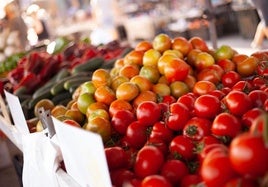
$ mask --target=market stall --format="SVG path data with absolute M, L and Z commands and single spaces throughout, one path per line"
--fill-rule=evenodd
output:
M 268 54 L 266 50 L 243 55 L 233 48 L 231 44 L 217 45 L 217 38 L 215 10 L 210 1 L 206 1 L 207 11 L 196 14 L 198 18 L 209 21 L 207 33 L 212 41 L 212 46 L 209 46 L 205 39 L 196 34 L 183 36 L 164 32 L 156 32 L 159 22 L 144 14 L 144 10 L 151 10 L 151 6 L 157 6 L 157 1 L 141 6 L 145 9 L 127 9 L 131 15 L 137 15 L 129 19 L 126 28 L 131 43 L 117 40 L 95 45 L 90 38 L 73 38 L 68 36 L 78 30 L 88 32 L 88 24 L 84 27 L 60 27 L 56 38 L 41 48 L 29 50 L 1 63 L 2 87 L 0 101 L 0 130 L 23 152 L 22 177 L 23 186 L 83 186 L 106 187 L 136 186 L 145 187 L 150 185 L 171 187 L 176 186 L 200 185 L 208 187 L 233 185 L 237 183 L 263 187 L 267 185 L 268 169 L 267 127 L 268 97 L 267 79 Z M 164 21 L 175 18 L 162 17 Z M 243 155 L 249 155 L 246 159 Z

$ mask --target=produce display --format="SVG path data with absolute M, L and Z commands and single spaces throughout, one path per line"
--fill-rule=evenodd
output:
M 13 65 L 6 73 L 6 77 L 2 82 L 4 88 L 18 96 L 21 102 L 25 112 L 26 118 L 30 118 L 33 117 L 33 108 L 38 101 L 44 98 L 51 99 L 55 104 L 66 103 L 71 100 L 71 95 L 74 89 L 80 84 L 91 79 L 92 70 L 93 71 L 99 68 L 108 68 L 113 65 L 114 61 L 130 49 L 130 46 L 122 46 L 117 40 L 104 45 L 98 46 L 94 46 L 86 42 L 81 41 L 74 43 L 63 38 L 59 38 L 52 53 L 48 53 L 45 49 L 41 50 L 32 50 L 24 54 L 20 59 L 18 55 L 12 55 L 12 62 L 5 62 Z
M 205 41 L 199 37 L 193 37 L 189 39 L 182 37 L 172 38 L 162 33 L 155 36 L 152 41 L 142 41 L 125 53 L 119 45 L 114 43 L 104 46 L 112 55 L 98 51 L 94 48 L 75 43 L 66 48 L 63 53 L 51 56 L 46 53 L 34 52 L 24 58 L 17 68 L 9 73 L 9 79 L 13 86 L 13 91 L 22 98 L 24 94 L 32 96 L 24 100 L 28 108 L 33 109 L 33 116 L 27 120 L 31 132 L 43 130 L 36 111 L 41 107 L 51 110 L 52 115 L 67 124 L 100 134 L 104 144 L 107 161 L 113 186 L 162 187 L 182 186 L 183 187 L 199 185 L 208 187 L 223 186 L 268 186 L 268 51 L 262 51 L 256 52 L 250 55 L 241 54 L 228 45 L 223 45 L 216 49 L 210 49 Z M 46 62 L 52 65 L 38 68 Z M 20 73 L 20 64 L 24 65 Z

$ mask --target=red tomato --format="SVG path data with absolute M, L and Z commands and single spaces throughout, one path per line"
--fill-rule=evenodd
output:
M 211 131 L 210 132 L 211 125 L 211 121 L 205 118 L 195 117 L 194 117 L 187 121 L 187 122 L 183 129 L 183 135 L 184 135 L 195 141 L 199 141 L 204 137 L 208 135 L 210 135 Z
M 109 147 L 104 149 L 107 162 L 107 164 L 109 168 L 109 170 L 112 170 L 126 167 L 127 165 L 127 155 L 124 150 L 124 149 L 118 146 L 113 146 L 115 147 Z
M 248 95 L 250 98 L 252 102 L 254 107 L 264 108 L 263 107 L 263 106 L 266 100 L 268 100 L 268 93 L 262 90 L 252 90 Z
M 149 138 L 145 145 L 155 146 L 156 147 L 162 152 L 164 156 L 166 156 L 168 152 L 168 142 L 167 144 L 164 140 L 157 138 Z
M 236 172 L 233 170 L 230 159 L 227 152 L 228 148 L 225 149 L 220 147 L 218 147 L 213 149 L 207 154 L 202 163 L 200 171 L 201 176 L 207 187 L 213 187 L 223 185 L 235 176 L 236 176 Z
M 197 96 L 191 92 L 188 93 L 183 95 L 177 99 L 177 102 L 180 103 L 184 104 L 189 110 L 190 111 L 192 111 L 194 107 L 194 103 L 196 98 L 197 98 Z
M 156 122 L 153 126 L 150 134 L 150 138 L 155 138 L 160 139 L 166 142 L 167 143 L 169 143 L 172 139 L 174 135 L 172 130 L 167 127 L 164 122 Z
M 190 70 L 190 66 L 183 60 L 178 58 L 176 58 L 172 60 L 167 62 L 164 68 L 164 74 L 169 83 L 176 81 L 183 81 L 187 76 Z
M 227 72 L 222 76 L 221 81 L 224 87 L 227 87 L 232 88 L 237 82 L 241 80 L 241 78 L 240 74 L 239 74 L 235 71 L 229 71 Z
M 223 145 L 225 144 L 217 143 L 211 143 L 213 144 L 206 145 L 202 148 L 204 149 L 201 149 L 198 155 L 198 158 L 201 164 L 206 157 L 207 157 L 208 153 L 215 149 L 218 149 L 220 151 L 226 151 L 227 153 L 228 149 L 227 146 Z
M 184 177 L 181 181 L 180 186 L 181 187 L 189 187 L 198 186 L 198 183 L 199 185 L 202 181 L 202 179 L 200 175 L 196 174 L 189 174 L 185 176 Z
M 172 141 L 170 142 L 169 149 L 172 157 L 175 158 L 180 158 L 187 161 L 193 159 L 195 155 L 194 154 L 194 146 L 195 148 L 193 141 L 187 137 L 183 135 L 177 135 L 179 136 L 174 137 Z
M 258 108 L 253 108 L 249 110 L 244 114 L 242 115 L 242 119 L 241 119 L 244 126 L 248 128 L 250 128 L 254 122 L 258 117 L 264 113 L 264 111 L 262 109 Z
M 265 125 L 267 125 L 268 123 L 268 114 L 264 112 L 263 113 L 256 117 L 254 121 L 253 121 L 251 126 L 250 127 L 249 132 L 252 134 L 260 134 L 262 135 L 264 131 Z
M 172 159 L 173 160 L 168 160 L 164 163 L 162 168 L 161 171 L 161 175 L 165 177 L 168 181 L 174 185 L 172 186 L 178 186 L 180 182 L 183 178 L 185 176 L 189 174 L 189 173 L 188 169 L 186 165 L 183 161 Z
M 251 178 L 242 177 L 238 177 L 230 180 L 226 183 L 225 183 L 224 187 L 239 187 L 237 186 L 242 187 L 254 187 L 259 186 L 258 182 L 255 180 Z
M 131 147 L 139 149 L 140 148 L 145 144 L 147 140 L 147 136 L 146 131 L 147 131 L 147 127 L 143 125 L 138 121 L 133 121 L 127 128 L 125 136 L 126 140 L 126 141 Z
M 128 183 L 133 179 L 135 178 L 135 174 L 131 171 L 127 169 L 124 169 L 120 168 L 122 169 L 118 169 L 116 170 L 110 171 L 110 175 L 112 184 L 117 187 L 118 186 L 123 186 L 123 185 Z
M 206 118 L 214 118 L 221 110 L 221 104 L 220 100 L 216 97 L 212 95 L 206 94 L 204 95 L 202 95 L 197 98 L 194 103 L 194 111 L 196 116 Z
M 140 187 L 172 187 L 172 184 L 164 177 L 160 175 L 151 175 L 146 177 L 142 180 L 141 185 Z
M 214 120 L 213 120 L 211 129 L 212 133 L 213 134 L 217 136 L 225 136 L 233 138 L 239 134 L 242 130 L 242 125 L 237 117 L 232 114 L 224 112 L 217 115 Z
M 126 132 L 127 128 L 129 125 L 130 124 L 136 120 L 135 114 L 132 112 L 128 110 L 118 110 L 113 116 L 111 120 L 111 124 L 114 129 L 120 134 L 124 135 Z
M 136 110 L 136 115 L 137 119 L 142 125 L 147 126 L 151 126 L 159 120 L 161 116 L 161 110 L 160 106 L 156 103 L 152 101 L 145 101 L 138 105 L 138 106 Z
M 164 163 L 164 156 L 162 152 L 156 147 L 154 146 L 147 145 L 138 151 L 138 152 L 134 166 L 134 172 L 138 177 L 143 178 L 147 176 L 157 174 L 160 170 L 162 166 Z
M 262 177 L 268 170 L 268 148 L 265 144 L 263 137 L 260 135 L 256 135 L 248 133 L 244 133 L 234 138 L 230 145 L 230 157 L 231 163 L 233 167 L 236 171 L 242 175 L 247 175 L 255 177 Z
M 233 115 L 241 116 L 245 113 L 252 108 L 253 105 L 251 100 L 249 96 L 243 92 L 241 91 L 236 90 L 232 90 L 227 94 L 225 98 L 223 98 L 224 101 L 227 108 L 229 109 L 230 113 L 235 114 Z
M 187 107 L 183 104 L 176 102 L 178 103 L 175 103 L 171 104 L 169 109 L 169 113 L 166 120 L 165 120 L 167 127 L 175 131 L 178 131 L 183 129 L 186 123 L 190 117 L 190 113 Z
M 253 90 L 253 87 L 249 81 L 243 80 L 241 80 L 236 83 L 235 84 L 232 88 L 232 90 L 235 90 L 242 91 L 246 93 L 248 93 Z

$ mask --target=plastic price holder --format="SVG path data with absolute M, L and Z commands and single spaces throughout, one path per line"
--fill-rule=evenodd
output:
M 28 134 L 30 133 L 27 124 L 23 111 L 21 107 L 21 105 L 18 97 L 6 91 L 4 91 L 6 98 L 10 111 L 12 118 L 14 122 L 15 127 L 23 134 Z
M 79 184 L 82 186 L 97 187 L 112 187 L 111 182 L 109 174 L 108 167 L 105 155 L 103 143 L 100 135 L 66 124 L 53 117 L 52 117 L 56 132 L 58 138 L 62 153 L 63 158 L 67 173 Z

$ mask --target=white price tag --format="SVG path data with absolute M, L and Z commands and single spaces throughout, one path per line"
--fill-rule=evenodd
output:
M 18 97 L 6 91 L 4 91 L 9 108 L 10 112 L 14 122 L 14 124 L 19 131 L 23 134 L 29 134 L 30 132 L 28 128 L 27 124 L 22 108 Z
M 76 180 L 81 186 L 100 187 L 112 187 L 107 163 L 105 155 L 103 143 L 100 135 L 75 127 L 71 126 L 60 121 L 52 117 L 60 147 L 61 147 L 62 154 L 66 169 L 68 174 Z

